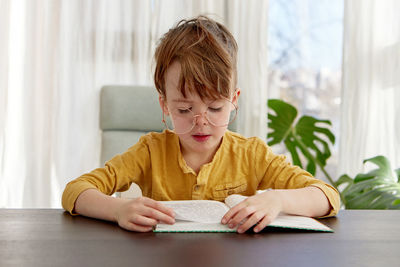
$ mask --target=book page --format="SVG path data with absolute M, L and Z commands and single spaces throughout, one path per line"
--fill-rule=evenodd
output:
M 222 218 L 229 209 L 226 205 L 222 203 L 217 201 L 207 200 L 186 200 L 184 201 L 161 201 L 162 204 L 169 208 L 173 209 L 176 214 L 175 220 L 181 220 L 194 222 L 205 223 L 221 223 Z
M 230 208 L 234 207 L 236 205 L 241 202 L 245 199 L 247 198 L 247 196 L 237 195 L 239 194 L 235 194 L 228 196 L 225 200 L 225 204 Z
M 237 194 L 233 194 L 229 196 L 225 199 L 225 204 L 230 208 L 232 208 L 233 207 L 247 198 L 249 197 Z M 260 194 L 270 190 L 272 189 L 267 189 L 265 190 L 257 190 L 257 193 L 255 194 Z
M 333 230 L 323 224 L 312 218 L 308 217 L 292 215 L 283 214 L 279 214 L 279 216 L 271 223 L 268 226 L 299 229 L 310 230 L 316 230 L 320 231 L 333 232 Z

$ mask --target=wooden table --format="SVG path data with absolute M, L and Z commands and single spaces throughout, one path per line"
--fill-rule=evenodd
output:
M 320 221 L 334 229 L 336 233 L 300 232 L 293 231 L 265 232 L 258 234 L 212 233 L 135 233 L 126 231 L 111 223 L 79 216 L 73 217 L 59 209 L 0 209 L 0 266 L 152 266 L 247 266 L 341 266 L 400 266 L 400 211 L 342 210 L 336 218 L 324 219 Z

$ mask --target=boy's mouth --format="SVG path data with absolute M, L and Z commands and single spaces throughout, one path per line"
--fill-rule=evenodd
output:
M 202 134 L 194 134 L 196 135 L 192 135 L 194 139 L 198 142 L 203 142 L 207 141 L 210 137 L 212 135 Z

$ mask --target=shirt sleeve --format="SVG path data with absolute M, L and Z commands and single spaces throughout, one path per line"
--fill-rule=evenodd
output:
M 338 191 L 332 186 L 319 179 L 314 178 L 311 174 L 297 166 L 293 165 L 287 161 L 285 156 L 274 154 L 271 149 L 263 142 L 265 144 L 258 144 L 256 153 L 257 157 L 256 161 L 259 166 L 260 173 L 257 176 L 261 178 L 257 189 L 262 190 L 270 188 L 275 189 L 295 189 L 313 186 L 320 188 L 327 197 L 331 207 L 329 214 L 323 217 L 333 216 L 337 214 L 340 207 L 340 199 Z
M 123 154 L 117 155 L 107 162 L 103 168 L 98 168 L 75 179 L 67 184 L 62 197 L 62 207 L 72 215 L 77 215 L 74 210 L 76 200 L 83 191 L 90 189 L 96 189 L 105 194 L 110 195 L 116 192 L 127 191 L 132 183 L 137 183 L 142 189 L 146 182 L 145 179 L 146 173 L 150 168 L 150 157 L 149 149 L 143 137 L 134 145 Z

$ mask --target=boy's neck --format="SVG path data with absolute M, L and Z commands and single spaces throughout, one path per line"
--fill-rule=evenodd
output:
M 183 147 L 181 147 L 181 152 L 184 159 L 187 165 L 191 168 L 198 174 L 202 166 L 212 161 L 222 142 L 222 139 L 220 143 L 216 148 L 215 148 L 211 150 L 207 153 L 208 152 L 197 152 L 188 150 Z

